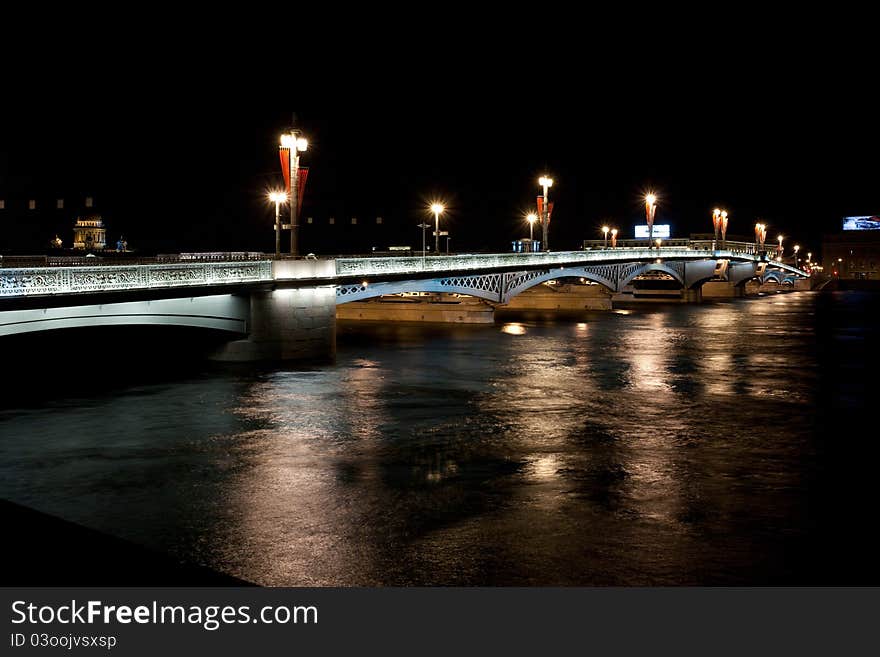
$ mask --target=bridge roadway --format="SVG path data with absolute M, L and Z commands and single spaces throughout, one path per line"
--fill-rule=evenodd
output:
M 568 277 L 584 278 L 618 293 L 638 277 L 653 271 L 673 277 L 686 290 L 696 291 L 707 281 L 726 281 L 734 287 L 756 278 L 763 282 L 770 278 L 780 283 L 808 277 L 808 273 L 756 253 L 753 244 L 728 243 L 726 249 L 714 250 L 696 244 L 659 249 L 625 248 L 543 253 L 466 254 L 424 257 L 356 257 L 321 259 L 272 259 L 261 254 L 192 254 L 135 261 L 96 258 L 54 259 L 32 266 L 11 266 L 8 258 L 0 261 L 0 337 L 30 332 L 103 325 L 163 325 L 186 326 L 229 332 L 231 340 L 217 357 L 228 360 L 290 359 L 329 356 L 335 351 L 335 305 L 403 292 L 441 292 L 467 294 L 499 305 L 543 281 Z

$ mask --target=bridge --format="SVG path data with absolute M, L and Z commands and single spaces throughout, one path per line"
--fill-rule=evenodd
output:
M 790 265 L 772 260 L 750 243 L 727 243 L 717 250 L 712 243 L 680 241 L 664 247 L 591 248 L 580 251 L 537 253 L 466 254 L 446 256 L 346 257 L 319 259 L 273 259 L 262 254 L 185 254 L 133 261 L 91 258 L 0 259 L 0 336 L 89 326 L 154 325 L 186 326 L 225 332 L 231 339 L 216 357 L 226 360 L 292 359 L 331 355 L 335 349 L 336 305 L 391 295 L 426 292 L 466 295 L 502 306 L 527 290 L 547 281 L 574 278 L 595 283 L 615 294 L 649 275 L 675 280 L 687 300 L 698 301 L 704 283 L 722 284 L 736 290 L 752 280 L 792 284 L 810 275 Z

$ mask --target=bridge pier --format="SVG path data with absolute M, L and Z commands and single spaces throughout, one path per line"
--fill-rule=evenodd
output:
M 326 360 L 335 357 L 336 309 L 336 295 L 333 286 L 254 291 L 250 296 L 249 334 L 247 338 L 228 342 L 213 355 L 212 359 L 222 361 Z
M 612 300 L 613 305 L 621 303 L 625 304 L 630 303 L 700 303 L 702 299 L 701 288 L 687 289 L 670 289 L 666 290 L 640 289 L 628 285 L 622 292 L 613 295 Z
M 698 287 L 699 288 L 687 289 L 682 289 L 682 301 L 685 303 L 700 303 L 702 300 L 702 289 Z
M 744 286 L 738 285 L 731 281 L 708 281 L 701 286 L 701 293 L 703 298 L 740 298 L 744 296 Z
M 604 287 L 600 285 L 588 285 L 568 284 L 549 286 L 540 284 L 515 296 L 505 305 L 499 306 L 498 310 L 509 311 L 530 310 L 571 312 L 589 310 L 610 310 L 612 306 L 611 293 Z

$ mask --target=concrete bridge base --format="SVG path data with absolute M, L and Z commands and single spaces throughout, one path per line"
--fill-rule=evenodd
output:
M 701 292 L 703 298 L 740 298 L 744 296 L 744 287 L 741 285 L 735 285 L 728 281 L 708 281 L 702 285 Z
M 226 344 L 211 357 L 215 360 L 225 361 L 327 360 L 335 357 L 336 311 L 336 295 L 334 286 L 288 289 L 254 292 L 250 297 L 249 336 L 245 339 L 232 341 Z
M 494 323 L 494 307 L 473 297 L 460 297 L 453 295 L 439 294 L 421 298 L 415 297 L 397 297 L 389 299 L 345 303 L 336 308 L 336 318 L 340 320 L 396 322 L 394 321 L 413 322 L 485 324 Z
M 513 311 L 524 310 L 556 311 L 571 312 L 587 310 L 610 310 L 612 306 L 611 293 L 601 285 L 588 285 L 566 284 L 564 285 L 539 285 L 524 292 L 512 298 L 509 303 L 503 306 L 499 306 L 499 310 L 509 310 Z
M 625 290 L 612 296 L 612 305 L 635 303 L 700 303 L 702 300 L 702 294 L 700 289 L 659 290 L 638 289 Z

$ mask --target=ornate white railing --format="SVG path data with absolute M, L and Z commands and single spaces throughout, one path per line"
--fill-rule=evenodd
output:
M 125 265 L 110 267 L 60 267 L 0 269 L 0 297 L 14 297 L 160 288 L 222 285 L 273 280 L 272 262 L 265 260 L 188 264 Z
M 267 259 L 256 261 L 166 263 L 105 266 L 55 267 L 29 267 L 0 269 L 0 298 L 180 287 L 198 287 L 274 280 L 273 262 Z M 340 278 L 369 278 L 374 280 L 383 276 L 410 275 L 420 279 L 435 278 L 424 274 L 444 274 L 440 278 L 471 274 L 494 274 L 500 270 L 525 272 L 541 268 L 553 269 L 573 266 L 633 263 L 636 267 L 660 259 L 667 267 L 683 266 L 684 261 L 723 259 L 742 262 L 757 262 L 760 256 L 727 250 L 710 251 L 678 247 L 660 249 L 622 248 L 599 251 L 582 251 L 539 253 L 512 253 L 417 257 L 340 258 L 335 260 L 335 275 Z M 807 273 L 777 261 L 770 261 L 767 266 L 805 277 Z M 332 274 L 316 275 L 312 270 L 291 277 L 305 280 L 316 278 L 332 280 Z M 282 272 L 278 280 L 288 280 Z

